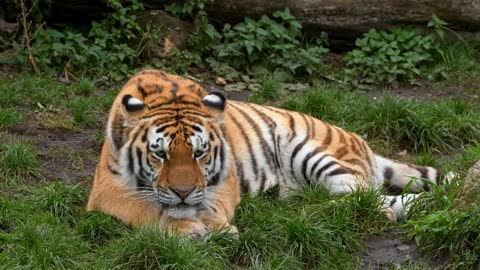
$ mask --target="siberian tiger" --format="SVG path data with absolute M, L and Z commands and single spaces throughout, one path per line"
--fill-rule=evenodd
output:
M 227 228 L 233 232 L 237 229 L 229 224 L 242 194 L 249 192 L 255 194 L 275 185 L 285 189 L 298 189 L 307 185 L 324 184 L 334 193 L 348 193 L 360 187 L 377 187 L 386 186 L 401 189 L 414 177 L 427 179 L 437 185 L 441 174 L 434 168 L 399 163 L 374 154 L 365 141 L 359 136 L 304 114 L 273 107 L 228 100 L 220 93 L 208 93 L 195 83 L 190 80 L 158 70 L 146 70 L 137 74 L 126 83 L 114 101 L 107 124 L 106 137 L 87 206 L 88 210 L 98 210 L 117 217 L 129 225 L 140 226 L 150 224 L 183 234 L 193 234 L 201 236 L 211 230 Z M 404 214 L 404 198 L 385 195 L 384 210 L 393 221 Z M 412 191 L 428 190 L 429 186 L 420 182 L 414 182 L 411 186 Z M 416 195 L 409 195 L 406 199 L 413 199 Z

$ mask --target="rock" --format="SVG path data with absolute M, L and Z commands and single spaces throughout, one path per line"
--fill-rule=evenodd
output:
M 215 79 L 215 83 L 220 86 L 225 86 L 227 83 L 225 79 L 226 78 L 220 77 L 216 77 Z
M 187 45 L 188 39 L 194 28 L 192 24 L 178 19 L 163 11 L 159 10 L 149 10 L 141 13 L 137 15 L 137 21 L 142 29 L 147 35 L 150 33 L 150 38 L 155 39 L 148 43 L 147 48 L 154 56 L 166 57 L 170 56 L 173 48 L 184 49 Z
M 478 187 L 478 183 L 480 182 L 480 160 L 479 160 L 470 168 L 468 173 L 465 179 L 463 188 L 462 189 L 462 193 L 466 194 L 477 187 Z

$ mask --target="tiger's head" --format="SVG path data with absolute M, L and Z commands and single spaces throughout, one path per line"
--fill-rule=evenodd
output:
M 146 70 L 138 74 L 128 81 L 115 99 L 107 125 L 107 138 L 110 144 L 112 162 L 117 164 L 120 177 L 139 198 L 159 205 L 171 218 L 183 218 L 192 217 L 197 211 L 206 207 L 213 198 L 213 190 L 222 183 L 228 172 L 228 159 L 230 151 L 224 135 L 224 112 L 227 104 L 224 96 L 219 93 L 209 94 L 192 81 L 156 70 Z

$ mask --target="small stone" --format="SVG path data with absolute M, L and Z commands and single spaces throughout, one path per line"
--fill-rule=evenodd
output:
M 220 86 L 225 86 L 227 83 L 225 79 L 226 78 L 220 77 L 216 77 L 215 79 L 215 83 Z
M 59 76 L 58 81 L 63 83 L 67 85 L 71 85 L 73 83 L 69 78 L 65 77 L 60 77 Z
M 408 152 L 407 152 L 406 148 L 405 150 L 403 150 L 396 154 L 399 156 L 406 156 Z
M 409 247 L 411 246 L 405 245 L 400 245 L 396 248 L 401 251 L 405 251 L 411 248 Z

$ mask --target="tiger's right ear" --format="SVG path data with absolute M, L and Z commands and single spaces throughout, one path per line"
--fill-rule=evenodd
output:
M 137 125 L 139 120 L 145 111 L 147 106 L 144 102 L 137 98 L 129 94 L 124 95 L 121 99 L 117 106 L 111 111 L 107 126 L 107 135 L 113 144 L 113 149 L 119 151 L 124 144 L 127 140 L 128 135 L 131 130 Z
M 147 107 L 145 103 L 144 103 L 139 99 L 134 97 L 129 94 L 126 94 L 122 99 L 122 104 L 124 109 L 127 114 L 137 113 L 142 111 Z

